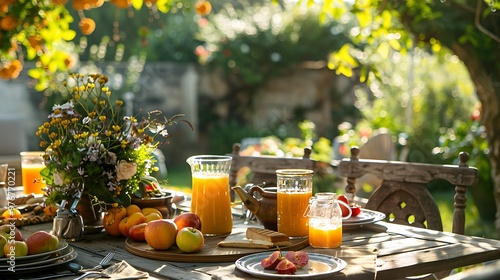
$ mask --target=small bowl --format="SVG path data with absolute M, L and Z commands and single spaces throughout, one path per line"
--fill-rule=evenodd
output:
M 182 202 L 186 198 L 184 194 L 171 192 L 167 191 L 164 191 L 162 196 L 158 197 L 148 197 L 144 198 L 132 197 L 131 203 L 136 205 L 141 208 L 155 208 L 159 210 L 163 214 L 163 218 L 170 219 L 174 216 L 177 208 L 175 204 Z

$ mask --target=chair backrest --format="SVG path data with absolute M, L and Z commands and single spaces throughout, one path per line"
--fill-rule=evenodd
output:
M 465 223 L 466 192 L 468 187 L 475 185 L 478 180 L 478 169 L 466 165 L 470 155 L 464 152 L 459 154 L 459 165 L 445 165 L 413 163 L 394 161 L 359 159 L 359 150 L 356 146 L 351 151 L 351 158 L 342 160 L 337 167 L 340 175 L 347 178 L 346 193 L 350 199 L 354 199 L 356 190 L 355 185 L 356 179 L 365 174 L 374 174 L 382 180 L 381 186 L 373 192 L 365 206 L 368 209 L 379 211 L 386 214 L 386 221 L 420 227 L 424 227 L 442 231 L 443 229 L 440 213 L 434 199 L 427 188 L 428 183 L 435 180 L 445 180 L 455 186 L 453 224 L 452 233 L 464 234 Z
M 301 158 L 290 158 L 271 156 L 239 156 L 241 146 L 239 143 L 233 144 L 233 150 L 231 154 L 232 158 L 232 162 L 230 171 L 229 180 L 230 187 L 235 186 L 238 182 L 238 173 L 242 168 L 247 167 L 252 172 L 253 176 L 247 183 L 260 184 L 266 182 L 266 187 L 275 186 L 277 180 L 276 173 L 276 169 L 289 169 L 293 168 L 300 169 L 308 169 L 316 171 L 317 167 L 317 161 L 310 159 L 311 151 L 308 147 L 304 148 L 304 156 Z

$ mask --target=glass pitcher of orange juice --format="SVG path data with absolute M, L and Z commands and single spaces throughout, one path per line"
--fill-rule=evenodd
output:
M 309 204 L 309 200 L 312 195 L 312 189 L 313 171 L 306 169 L 282 169 L 276 170 L 277 178 L 277 226 L 278 232 L 283 233 L 292 238 L 306 237 L 308 234 L 308 218 L 303 215 Z
M 348 219 L 351 215 L 351 210 L 349 206 L 342 201 L 337 200 L 337 196 L 336 193 L 331 193 L 325 192 L 323 193 L 318 193 L 313 197 L 311 197 L 308 208 L 304 214 L 309 218 L 309 243 L 312 247 L 319 248 L 336 248 L 340 246 L 342 242 L 342 219 Z M 342 217 L 342 212 L 339 203 L 343 204 L 349 210 L 349 214 L 345 217 Z
M 191 166 L 192 180 L 192 191 L 191 212 L 196 214 L 200 217 L 201 223 L 201 230 L 204 235 L 210 236 L 228 234 L 232 232 L 232 218 L 230 194 L 229 181 L 229 175 L 232 158 L 229 156 L 203 155 L 189 157 L 186 162 Z

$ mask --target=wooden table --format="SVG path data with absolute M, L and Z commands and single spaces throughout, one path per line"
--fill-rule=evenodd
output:
M 340 249 L 316 249 L 306 246 L 305 251 L 332 255 L 345 259 L 348 265 L 343 271 L 338 273 L 334 279 L 396 279 L 406 276 L 418 275 L 461 267 L 500 259 L 500 241 L 454 234 L 391 224 L 383 222 L 373 224 L 351 229 L 344 229 L 343 244 Z M 214 263 L 188 263 L 154 260 L 137 256 L 128 252 L 125 248 L 123 238 L 109 236 L 104 232 L 86 236 L 83 240 L 69 243 L 78 253 L 77 262 L 85 267 L 94 267 L 108 251 L 116 252 L 115 261 L 124 260 L 138 269 L 148 272 L 151 279 L 254 279 L 249 275 L 234 268 L 234 262 Z M 23 226 L 22 231 L 26 234 L 39 230 L 51 230 L 51 223 Z M 57 278 L 60 279 L 72 279 L 75 277 Z M 29 276 L 36 277 L 44 273 Z M 5 275 L 0 275 L 4 280 Z

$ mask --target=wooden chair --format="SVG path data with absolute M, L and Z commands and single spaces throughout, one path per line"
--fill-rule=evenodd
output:
M 465 223 L 466 192 L 468 187 L 475 185 L 478 180 L 478 169 L 466 165 L 470 155 L 462 151 L 459 156 L 460 161 L 458 165 L 444 165 L 413 163 L 394 161 L 373 160 L 359 159 L 359 150 L 356 146 L 351 151 L 351 158 L 342 160 L 337 167 L 340 175 L 347 178 L 346 193 L 351 200 L 355 198 L 355 180 L 365 174 L 374 174 L 382 180 L 381 185 L 371 194 L 365 208 L 386 213 L 386 221 L 442 231 L 443 226 L 439 210 L 427 187 L 428 183 L 435 180 L 445 180 L 455 186 L 453 223 L 452 228 L 452 233 L 464 234 Z
M 304 148 L 304 156 L 301 158 L 289 158 L 270 156 L 240 156 L 241 145 L 237 143 L 233 145 L 233 149 L 231 154 L 232 160 L 229 178 L 229 185 L 232 187 L 238 184 L 238 172 L 243 168 L 248 168 L 252 175 L 246 183 L 259 184 L 266 183 L 265 187 L 275 187 L 277 179 L 276 174 L 276 169 L 288 169 L 292 168 L 305 169 L 316 171 L 317 167 L 317 161 L 310 159 L 311 151 L 308 147 Z M 231 190 L 231 197 L 234 202 L 234 191 Z

